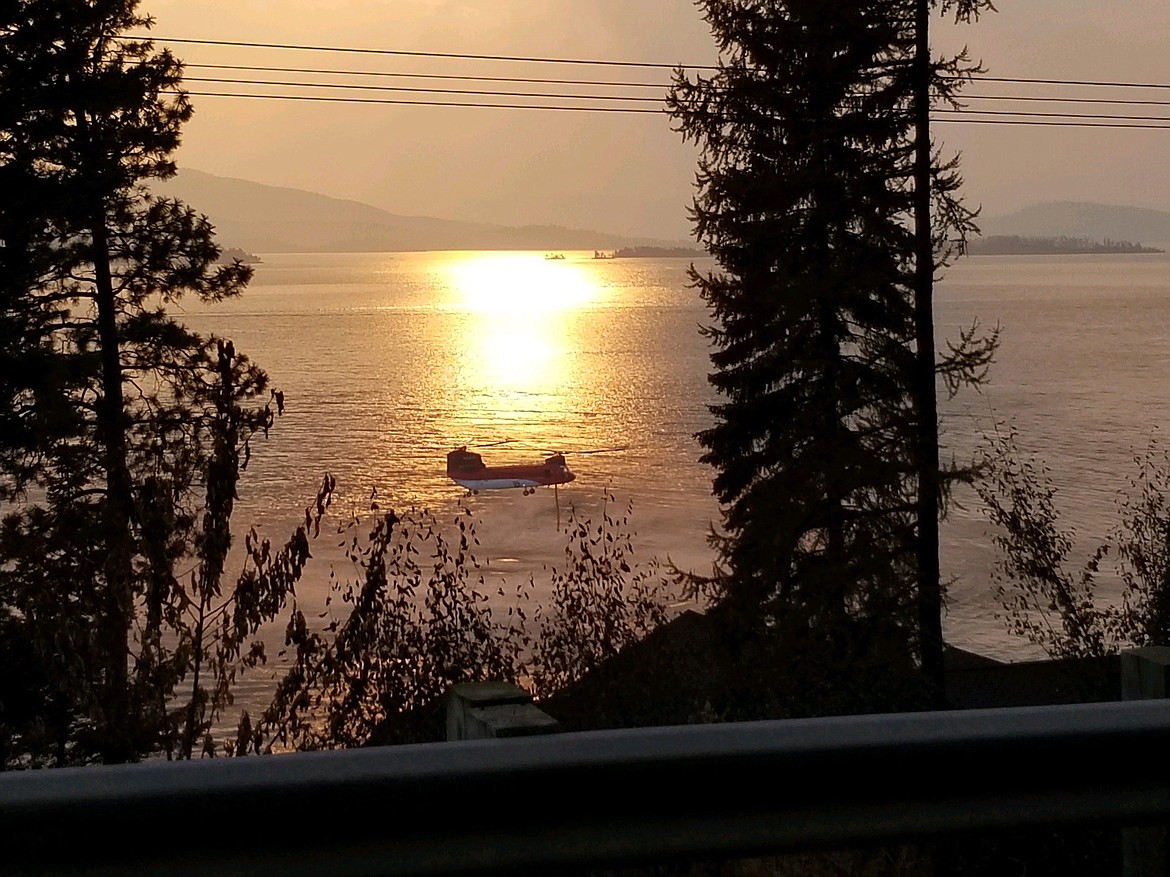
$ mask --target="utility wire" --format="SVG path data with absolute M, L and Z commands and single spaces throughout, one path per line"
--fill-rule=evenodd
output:
M 662 98 L 633 96 L 536 92 L 493 91 L 485 90 L 433 88 L 402 86 L 380 86 L 345 83 L 324 83 L 259 80 L 232 78 L 188 77 L 187 81 L 208 83 L 299 88 L 315 88 L 422 94 L 436 94 L 472 97 L 515 97 L 543 100 L 577 100 L 623 102 L 662 103 Z M 949 115 L 974 113 L 986 116 L 1024 116 L 1040 118 L 1060 118 L 1119 121 L 1141 121 L 1170 122 L 1170 117 L 1144 116 L 1133 116 L 1114 114 L 1057 113 L 1038 111 L 1002 111 L 975 109 L 955 109 L 939 108 L 935 112 Z M 980 99 L 1009 101 L 1094 102 L 1087 99 L 1070 99 L 1000 96 L 971 96 Z M 1145 101 L 1126 101 L 1143 105 L 1170 106 L 1170 102 Z
M 159 37 L 146 35 L 133 37 L 129 36 L 118 39 L 141 41 L 150 40 L 155 42 L 232 47 L 361 54 L 448 59 L 599 66 L 674 69 L 681 67 L 687 69 L 718 70 L 715 65 L 685 65 L 649 62 L 633 62 L 593 59 L 572 59 L 548 57 L 532 57 L 484 54 L 470 54 L 325 46 L 313 45 L 280 44 L 236 41 Z
M 610 87 L 664 89 L 670 86 L 665 83 L 657 83 L 593 80 L 460 75 L 286 67 L 215 64 L 183 64 L 186 69 L 198 69 L 270 73 L 332 75 L 354 77 L 369 77 L 461 82 L 485 82 L 527 85 L 567 85 L 587 87 Z M 1095 98 L 1025 95 L 962 94 L 960 100 L 1037 102 L 1151 106 L 1170 106 L 1170 101 L 1109 98 Z M 377 88 L 374 86 L 340 85 L 332 83 L 299 83 L 267 80 L 215 79 L 186 76 L 184 81 L 198 81 L 231 83 L 315 86 L 325 88 Z M 632 100 L 645 98 L 593 95 L 594 99 L 611 99 Z M 514 94 L 506 92 L 467 92 L 471 94 Z M 450 93 L 463 93 L 464 90 L 451 90 Z M 399 90 L 424 90 L 403 88 Z
M 476 96 L 520 97 L 531 98 L 596 100 L 607 101 L 628 101 L 662 103 L 663 98 L 636 96 L 569 94 L 561 93 L 545 93 L 431 88 L 396 86 L 378 86 L 354 84 L 297 82 L 193 77 L 185 77 L 185 81 L 225 84 L 256 85 L 378 91 L 383 92 L 403 92 Z
M 413 86 L 384 86 L 347 83 L 325 83 L 202 77 L 186 77 L 184 81 L 208 83 L 282 87 L 335 89 L 403 93 L 440 94 L 474 97 L 513 97 L 621 102 L 662 103 L 664 98 L 639 96 L 459 89 L 434 88 Z M 1170 107 L 1170 101 L 1105 100 L 996 95 L 967 95 L 962 99 L 1009 102 L 1082 103 Z M 1170 121 L 1159 117 L 1135 117 L 1118 115 L 1092 114 L 1092 118 L 1111 118 L 1117 120 Z M 956 113 L 1004 114 L 996 111 L 975 109 L 940 109 L 935 112 Z M 1013 115 L 1068 115 L 1072 117 L 1083 117 L 1075 114 L 1053 114 L 1035 111 Z
M 952 115 L 1007 116 L 1014 117 L 1049 118 L 1121 121 L 1132 121 L 1163 122 L 1170 125 L 1170 116 L 1165 117 L 1151 116 L 1135 116 L 1108 114 L 1094 114 L 1009 111 L 952 109 L 940 108 L 931 112 Z
M 1119 99 L 1032 96 L 991 95 L 964 94 L 958 97 L 961 103 L 971 100 L 984 100 L 989 101 L 1067 103 L 1117 105 L 1159 106 L 1170 107 L 1170 101 Z
M 222 85 L 402 93 L 458 97 L 524 99 L 494 102 L 360 97 L 330 95 L 264 94 L 252 92 L 188 92 L 197 96 L 346 103 L 523 109 L 589 112 L 663 114 L 664 108 L 630 108 L 629 103 L 661 103 L 666 97 L 602 94 L 425 87 L 414 85 L 387 86 L 340 82 L 334 83 L 193 76 L 186 81 Z M 962 108 L 941 108 L 933 111 L 937 120 L 969 123 L 1058 125 L 1082 127 L 1146 127 L 1158 129 L 1170 124 L 1170 118 L 1109 113 L 1074 113 L 970 109 L 965 102 Z M 587 59 L 411 51 L 159 37 L 158 42 L 219 46 L 486 61 L 496 61 L 668 69 L 678 69 L 679 65 Z M 193 68 L 273 73 L 402 78 L 525 85 L 565 85 L 604 88 L 667 88 L 665 84 L 578 79 L 462 75 L 217 64 L 192 64 Z M 962 95 L 960 100 L 1110 106 L 1170 106 L 1170 102 L 1140 99 L 1104 99 L 1035 95 Z M 970 81 L 1071 87 L 1146 88 L 1170 88 L 1170 84 L 975 76 Z M 713 70 L 720 69 L 709 65 L 692 65 L 690 69 Z M 549 100 L 575 102 L 570 105 L 542 103 Z M 624 104 L 628 106 L 601 106 L 597 103 Z
M 970 124 L 1063 127 L 1086 129 L 1091 128 L 1125 129 L 1163 130 L 1170 131 L 1170 125 L 1110 123 L 1069 122 L 1034 120 L 976 119 L 946 118 L 932 120 L 941 124 Z
M 534 105 L 499 103 L 444 101 L 413 100 L 284 94 L 266 94 L 187 91 L 192 96 L 240 98 L 342 103 L 453 107 L 473 107 L 503 109 L 574 111 L 604 113 L 665 114 L 663 109 L 580 106 Z M 164 92 L 173 94 L 177 92 Z
M 227 47 L 342 53 L 458 60 L 494 61 L 655 69 L 680 69 L 718 71 L 717 65 L 675 64 L 652 62 L 562 58 L 554 57 L 433 52 L 296 44 L 288 44 L 166 37 L 143 35 L 119 37 L 124 40 L 150 40 L 155 42 Z M 1158 89 L 1170 89 L 1170 83 L 1150 83 L 1057 79 L 999 77 L 978 75 L 951 77 L 965 81 L 1098 87 L 1112 87 Z
M 534 84 L 625 87 L 634 88 L 666 88 L 670 86 L 665 83 L 618 82 L 601 80 L 559 79 L 417 73 L 284 67 L 254 66 L 218 64 L 195 64 L 183 63 L 184 69 L 193 68 L 219 70 L 234 70 L 256 72 L 290 73 L 405 78 L 432 80 L 491 82 Z
M 1047 79 L 1010 78 L 983 76 L 970 77 L 971 81 L 1029 84 L 1045 84 L 1069 86 L 1103 87 L 1116 88 L 1152 89 L 1170 89 L 1170 83 L 1145 83 L 1075 80 Z
M 527 110 L 540 110 L 663 115 L 663 109 L 556 105 L 537 105 L 516 103 L 476 102 L 346 97 L 319 95 L 269 94 L 230 92 L 187 91 L 193 96 L 359 104 L 367 104 Z M 1170 130 L 1170 118 L 1152 117 L 1138 117 L 1079 114 L 1018 113 L 989 111 L 939 110 L 935 112 L 957 115 L 972 115 L 980 118 L 935 118 L 940 123 L 954 122 L 1088 128 L 1126 128 L 1156 130 Z M 1145 121 L 1167 123 L 1163 124 L 1130 124 Z M 981 118 L 985 115 L 1006 116 L 1011 118 Z

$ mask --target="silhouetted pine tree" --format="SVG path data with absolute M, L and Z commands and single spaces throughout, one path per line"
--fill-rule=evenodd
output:
M 167 745 L 189 752 L 212 697 L 198 680 L 199 669 L 213 656 L 210 624 L 231 621 L 213 637 L 224 663 L 238 657 L 269 593 L 271 573 L 257 565 L 248 598 L 225 612 L 212 612 L 236 592 L 220 585 L 238 474 L 248 437 L 272 421 L 266 406 L 245 404 L 266 392 L 266 376 L 225 342 L 194 335 L 169 316 L 164 306 L 188 294 L 209 302 L 240 293 L 252 274 L 247 265 L 221 264 L 209 222 L 178 201 L 151 197 L 146 183 L 174 175 L 173 153 L 192 108 L 181 86 L 181 66 L 170 53 L 124 35 L 150 27 L 133 0 L 19 0 L 0 9 L 0 259 L 0 401 L 4 406 L 0 459 L 0 499 L 9 501 L 0 534 L 0 645 L 21 657 L 20 678 L 4 680 L 31 693 L 20 716 L 0 713 L 17 753 L 61 762 L 92 757 L 118 762 Z M 193 672 L 192 707 L 172 712 L 176 690 Z M 178 745 L 177 722 L 189 725 Z
M 713 316 L 713 384 L 724 398 L 713 408 L 717 424 L 700 435 L 707 461 L 717 470 L 713 489 L 724 507 L 724 533 L 715 537 L 722 570 L 712 583 L 740 632 L 752 630 L 781 649 L 775 684 L 790 690 L 796 678 L 813 687 L 797 698 L 816 709 L 865 708 L 877 694 L 859 673 L 856 682 L 870 690 L 847 692 L 850 680 L 842 671 L 868 657 L 907 669 L 923 661 L 919 613 L 918 481 L 922 456 L 915 289 L 915 0 L 706 0 L 701 4 L 720 49 L 719 71 L 708 77 L 677 75 L 668 106 L 681 131 L 701 149 L 693 213 L 696 235 L 720 264 L 719 272 L 690 274 Z M 971 216 L 952 197 L 957 181 L 951 165 L 934 168 L 935 194 L 951 197 L 930 240 L 936 244 L 969 227 Z M 955 384 L 977 376 L 991 350 L 971 340 L 938 366 Z M 931 246 L 931 271 L 946 256 Z

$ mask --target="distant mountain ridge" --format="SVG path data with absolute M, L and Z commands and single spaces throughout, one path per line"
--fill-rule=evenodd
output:
M 695 248 L 692 241 L 619 236 L 601 231 L 534 225 L 518 227 L 395 214 L 358 201 L 334 198 L 304 190 L 272 186 L 184 168 L 176 178 L 154 185 L 158 194 L 178 197 L 213 221 L 221 245 L 240 248 L 252 253 L 303 252 L 359 252 L 474 249 L 575 250 L 613 251 L 631 248 Z M 982 237 L 1066 238 L 1133 242 L 1170 250 L 1170 211 L 1086 202 L 1062 201 L 1037 204 L 1006 215 L 979 218 Z
M 476 249 L 610 250 L 634 246 L 687 246 L 687 241 L 624 237 L 604 232 L 537 225 L 514 227 L 394 214 L 360 202 L 338 199 L 303 190 L 265 185 L 250 181 L 216 176 L 198 170 L 182 169 L 176 178 L 152 186 L 159 195 L 179 198 L 212 221 L 220 244 L 258 253 L 297 252 L 383 252 Z
M 1065 238 L 1122 241 L 1128 241 L 1165 248 L 1170 244 L 1170 211 L 1083 202 L 1061 201 L 1034 205 L 1006 215 L 981 218 L 978 222 L 984 237 L 1003 236 Z

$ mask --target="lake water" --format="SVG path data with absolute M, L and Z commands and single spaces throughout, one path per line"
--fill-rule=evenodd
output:
M 195 329 L 224 335 L 265 368 L 288 406 L 269 439 L 257 441 L 241 494 L 237 525 L 255 522 L 272 538 L 283 538 L 298 521 L 326 471 L 338 477 L 338 520 L 365 507 L 375 487 L 382 507 L 422 506 L 450 519 L 464 502 L 474 513 L 489 576 L 519 582 L 533 575 L 540 598 L 545 567 L 561 562 L 565 539 L 557 531 L 557 504 L 597 518 L 605 501 L 631 506 L 638 560 L 668 557 L 682 567 L 706 571 L 711 563 L 704 536 L 719 514 L 694 434 L 710 423 L 705 307 L 686 281 L 686 259 L 592 259 L 590 253 L 567 253 L 564 260 L 546 260 L 543 253 L 414 253 L 406 254 L 265 255 L 245 296 L 210 308 L 188 307 L 185 320 Z M 940 342 L 974 320 L 1003 327 L 999 355 L 986 391 L 944 404 L 944 443 L 962 459 L 996 420 L 1015 420 L 1024 446 L 1051 465 L 1066 517 L 1086 546 L 1112 525 L 1116 490 L 1133 471 L 1131 459 L 1170 417 L 1170 399 L 1162 380 L 1170 361 L 1170 257 L 972 257 L 950 269 L 938 288 L 936 311 Z M 961 503 L 943 529 L 942 570 L 951 579 L 945 634 L 951 642 L 1005 659 L 1031 656 L 1031 647 L 1005 634 L 989 585 L 994 553 L 973 494 L 959 495 Z M 578 480 L 558 490 L 489 492 L 471 496 L 445 478 L 445 453 L 458 445 L 483 446 L 480 451 L 488 463 L 538 461 L 547 450 L 564 451 Z M 346 572 L 337 539 L 322 536 L 300 595 L 312 605 L 326 594 L 330 565 Z

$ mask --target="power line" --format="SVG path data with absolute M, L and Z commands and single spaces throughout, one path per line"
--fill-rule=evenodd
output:
M 935 113 L 966 115 L 975 114 L 982 116 L 997 116 L 1096 120 L 1162 122 L 1170 124 L 1170 117 L 1146 116 L 1131 116 L 1123 115 L 1037 112 L 952 109 L 942 108 L 931 112 Z
M 403 86 L 380 86 L 345 83 L 323 83 L 242 79 L 236 78 L 189 77 L 188 81 L 207 83 L 298 88 L 317 88 L 421 94 L 432 94 L 474 97 L 502 97 L 544 100 L 560 100 L 661 103 L 663 99 L 652 97 L 538 92 L 526 92 L 431 88 Z M 1170 117 L 1146 116 L 1133 116 L 1114 114 L 1054 113 L 1039 111 L 1006 111 L 939 108 L 934 113 L 948 115 L 973 113 L 983 116 L 1002 116 L 1079 119 L 1101 121 L 1133 121 L 1170 122 Z M 470 104 L 441 101 L 400 101 L 399 103 L 420 105 L 483 106 L 503 107 L 506 105 L 480 103 Z M 995 96 L 977 96 L 985 99 L 1006 101 L 1027 100 L 1063 102 L 1058 98 Z M 507 108 L 522 108 L 539 109 L 546 105 L 531 105 L 507 104 Z M 1169 102 L 1124 102 L 1167 106 Z M 576 109 L 601 109 L 601 107 L 572 107 Z M 228 96 L 220 93 L 205 93 L 209 96 Z M 569 107 L 548 107 L 552 109 L 569 109 Z M 1067 99 L 1072 103 L 1079 99 Z M 279 95 L 268 95 L 275 99 Z M 1081 100 L 1090 104 L 1094 101 Z
M 151 40 L 155 42 L 232 47 L 379 55 L 469 60 L 622 67 L 669 69 L 692 69 L 715 70 L 720 68 L 710 65 L 685 65 L 650 62 L 634 62 L 592 59 L 572 59 L 548 57 L 536 57 L 415 51 L 289 44 L 144 36 L 127 36 L 119 39 L 132 40 Z
M 382 86 L 345 83 L 326 83 L 203 77 L 186 77 L 185 81 L 237 85 L 335 89 L 405 93 L 456 95 L 474 97 L 520 97 L 524 98 L 624 102 L 662 103 L 664 98 L 639 96 L 485 90 L 432 88 L 413 86 Z M 994 95 L 968 95 L 964 99 L 1012 102 L 1082 103 L 1157 106 L 1170 106 L 1170 101 L 1105 100 Z M 1091 118 L 1109 118 L 1122 121 L 1170 121 L 1170 118 L 1093 114 Z M 935 112 L 952 113 L 958 112 L 991 115 L 1003 115 L 1008 113 L 990 110 L 966 109 L 959 110 L 940 109 Z M 1078 114 L 1060 114 L 1032 111 L 1025 113 L 1010 113 L 1011 115 L 1089 117 Z
M 980 95 L 964 94 L 959 97 L 959 101 L 979 100 L 1013 102 L 1035 102 L 1122 105 L 1155 106 L 1170 107 L 1170 101 L 1119 99 L 1028 96 L 994 95 Z
M 680 69 L 717 71 L 721 68 L 717 65 L 677 64 L 653 62 L 532 56 L 522 56 L 362 48 L 300 44 L 290 44 L 166 37 L 145 35 L 121 37 L 126 40 L 151 40 L 156 42 L 211 46 L 339 53 L 428 58 L 451 60 L 499 61 L 508 62 L 618 67 L 673 70 Z M 1170 89 L 1170 83 L 1148 83 L 1060 79 L 977 76 L 968 77 L 960 76 L 952 78 L 967 81 L 1119 88 Z
M 1149 89 L 1170 89 L 1170 83 L 1145 83 L 1048 79 L 1010 78 L 983 76 L 970 77 L 972 81 L 1026 84 L 1049 84 L 1053 85 L 1122 88 Z
M 1072 122 L 1033 120 L 980 119 L 945 118 L 932 120 L 941 124 L 968 124 L 1064 127 L 1085 129 L 1094 128 L 1119 129 L 1170 130 L 1170 125 L 1110 123 Z
M 188 77 L 188 81 L 222 85 L 377 92 L 457 97 L 524 99 L 499 101 L 353 97 L 333 95 L 275 94 L 212 91 L 188 92 L 197 96 L 344 103 L 568 111 L 586 112 L 662 114 L 665 109 L 597 104 L 661 103 L 664 97 L 611 94 L 587 94 L 530 90 L 522 91 L 427 87 L 415 85 L 373 85 L 350 82 L 314 82 L 250 78 Z M 222 64 L 197 64 L 189 66 L 205 69 L 357 77 L 387 77 L 464 82 L 486 82 L 525 85 L 564 85 L 604 88 L 668 88 L 666 84 L 585 79 L 463 75 Z M 1170 118 L 1109 113 L 1074 113 L 969 109 L 966 105 L 958 109 L 935 109 L 937 121 L 962 121 L 967 123 L 1059 125 L 1081 127 L 1146 127 L 1161 129 Z M 177 38 L 157 38 L 162 42 L 220 46 L 452 59 L 676 69 L 677 65 L 643 62 L 414 51 Z M 961 95 L 963 101 L 995 101 L 1108 106 L 1170 106 L 1170 102 L 1139 99 L 1104 99 L 1035 95 L 992 95 Z M 1076 87 L 1170 88 L 1170 84 L 975 76 L 971 81 Z M 692 69 L 716 70 L 720 68 L 696 64 Z M 548 104 L 543 101 L 571 101 L 572 105 Z
M 282 88 L 311 88 L 377 91 L 414 92 L 418 94 L 482 96 L 491 97 L 528 97 L 558 99 L 580 99 L 584 101 L 630 101 L 642 103 L 660 103 L 666 98 L 629 95 L 589 95 L 539 91 L 488 91 L 472 89 L 452 89 L 422 88 L 417 85 L 367 85 L 355 83 L 308 82 L 294 82 L 278 80 L 247 80 L 201 76 L 186 76 L 183 81 L 246 85 L 271 85 Z M 1170 106 L 1170 101 L 1129 101 L 1122 99 L 1075 97 L 1046 97 L 1015 95 L 963 95 L 963 101 L 984 101 L 1050 103 L 1103 104 L 1135 106 Z M 493 81 L 526 83 L 530 80 L 514 80 L 508 77 L 494 77 Z M 1120 119 L 1139 118 L 1150 120 L 1162 120 L 1158 118 L 1113 116 Z M 964 109 L 957 112 L 974 112 L 990 113 L 994 111 Z M 1044 116 L 1045 112 L 1028 112 L 1027 115 Z M 956 112 L 944 109 L 937 112 Z
M 264 94 L 188 91 L 187 93 L 194 96 L 240 98 L 341 103 L 470 108 L 474 107 L 499 109 L 574 111 L 604 113 L 650 114 L 663 115 L 665 110 L 633 108 L 580 106 L 535 105 L 500 103 L 413 100 L 376 98 L 368 98 L 282 94 Z
M 185 81 L 225 84 L 254 85 L 379 91 L 384 92 L 403 92 L 476 96 L 518 97 L 552 99 L 571 99 L 613 101 L 628 101 L 662 103 L 663 98 L 635 96 L 521 92 L 431 88 L 396 86 L 379 86 L 343 83 L 322 84 L 322 83 L 233 79 L 198 77 L 185 77 Z
M 670 87 L 667 83 L 654 83 L 604 80 L 560 79 L 529 77 L 485 76 L 399 72 L 246 65 L 184 63 L 184 69 L 198 69 L 289 74 L 307 74 L 462 82 L 486 82 L 531 85 L 566 85 L 588 87 L 609 87 L 663 89 Z M 1154 106 L 1170 106 L 1170 101 L 1106 98 L 1089 98 L 1045 96 L 962 94 L 960 100 L 1035 102 Z M 187 76 L 184 81 L 210 81 L 229 82 L 238 81 L 253 84 L 268 84 L 291 85 L 295 83 L 227 79 L 219 80 Z M 344 87 L 328 83 L 311 83 L 323 88 Z M 346 87 L 376 88 L 372 86 L 346 85 Z M 610 96 L 593 96 L 603 100 Z M 619 99 L 636 99 L 617 96 L 613 96 Z M 309 82 L 295 84 L 308 86 Z
M 664 109 L 554 105 L 539 105 L 512 103 L 346 97 L 319 95 L 271 94 L 227 92 L 188 91 L 194 96 L 353 104 L 525 110 L 539 110 L 664 115 Z M 939 123 L 967 123 L 1030 126 L 1092 128 L 1119 128 L 1157 130 L 1170 130 L 1170 118 L 1113 116 L 1085 114 L 1056 114 L 942 110 L 937 112 L 959 115 L 976 115 L 980 118 L 935 118 Z M 1132 124 L 1141 121 L 1162 122 L 1167 124 Z M 986 114 L 1010 118 L 982 118 Z
M 666 83 L 618 82 L 601 80 L 558 79 L 418 73 L 285 67 L 214 64 L 193 64 L 183 63 L 184 68 L 262 72 L 383 77 L 424 79 L 429 80 L 493 82 L 535 84 L 626 87 L 635 88 L 666 88 L 670 86 Z

